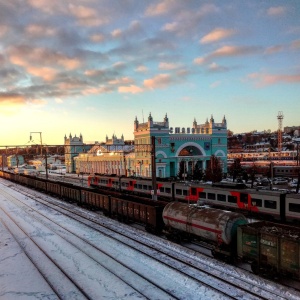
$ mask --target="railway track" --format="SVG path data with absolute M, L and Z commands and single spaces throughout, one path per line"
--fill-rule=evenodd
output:
M 216 298 L 225 299 L 288 299 L 292 299 L 300 294 L 295 294 L 291 291 L 283 291 L 282 287 L 277 288 L 260 278 L 247 274 L 243 275 L 231 266 L 229 274 L 222 263 L 215 265 L 214 260 L 209 260 L 203 256 L 178 245 L 174 244 L 127 226 L 122 226 L 110 219 L 99 217 L 99 214 L 90 212 L 83 209 L 27 189 L 22 186 L 21 190 L 25 198 L 20 202 L 19 198 L 12 195 L 4 195 L 17 205 L 19 209 L 26 212 L 35 222 L 39 222 L 54 234 L 58 235 L 63 242 L 70 244 L 79 251 L 85 250 L 81 255 L 92 260 L 92 264 L 103 266 L 103 261 L 110 261 L 109 266 L 114 265 L 114 270 L 120 270 L 110 276 L 116 276 L 117 280 L 125 280 L 125 288 L 132 288 L 134 292 L 147 298 L 154 298 L 153 291 L 148 295 L 150 289 L 160 293 L 159 299 L 201 299 Z M 83 287 L 75 285 L 76 292 L 91 297 Z M 89 231 L 93 238 L 88 238 L 82 227 Z M 122 249 L 122 255 L 118 251 L 117 258 L 112 254 L 116 254 L 116 249 Z M 141 269 L 141 264 L 137 263 L 137 258 L 144 262 Z M 54 222 L 50 215 L 50 210 L 55 215 Z M 68 223 L 62 220 L 67 217 Z M 50 285 L 56 286 L 55 282 Z M 120 279 L 120 274 L 124 274 Z M 132 279 L 128 283 L 128 278 Z

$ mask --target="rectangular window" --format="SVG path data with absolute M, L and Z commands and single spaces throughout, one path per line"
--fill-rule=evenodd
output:
M 262 199 L 252 198 L 251 202 L 252 200 L 252 206 L 262 207 Z
M 199 194 L 199 198 L 204 199 L 206 199 L 206 193 L 204 192 L 200 192 Z
M 147 190 L 148 188 L 148 186 L 147 185 L 143 185 L 143 190 Z
M 273 209 L 276 209 L 276 201 L 269 200 L 265 200 L 264 202 L 265 206 L 264 204 L 265 208 Z
M 294 212 L 300 213 L 300 204 L 290 203 L 289 206 L 289 211 Z
M 180 189 L 176 189 L 176 195 L 182 195 L 182 190 Z
M 215 200 L 216 198 L 216 194 L 212 193 L 208 193 L 207 196 L 208 199 L 211 200 Z
M 184 196 L 187 196 L 188 195 L 188 191 L 186 190 L 184 190 L 182 191 Z
M 237 197 L 235 196 L 229 195 L 228 198 L 228 202 L 231 203 L 237 203 Z
M 160 187 L 160 191 L 161 193 L 165 193 L 165 188 L 164 187 Z
M 165 191 L 166 193 L 171 194 L 171 188 L 166 188 Z
M 226 202 L 226 195 L 222 194 L 217 194 L 217 200 L 219 201 Z

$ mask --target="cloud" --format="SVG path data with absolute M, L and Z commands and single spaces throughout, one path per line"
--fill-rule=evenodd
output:
M 116 29 L 112 31 L 111 35 L 116 38 L 123 36 L 122 35 L 122 30 L 120 29 Z
M 211 85 L 210 83 L 210 88 L 214 88 L 218 87 L 221 83 L 221 81 L 217 81 L 213 82 Z
M 236 30 L 232 29 L 217 28 L 215 29 L 203 37 L 200 41 L 200 43 L 204 44 L 209 43 L 216 42 L 223 39 L 231 36 L 235 34 L 236 34 Z
M 283 51 L 284 47 L 281 45 L 275 45 L 277 46 L 272 46 L 267 48 L 264 52 L 264 54 L 268 54 L 266 55 L 278 53 L 282 51 Z
M 170 75 L 168 74 L 160 74 L 150 79 L 148 79 L 144 80 L 144 86 L 149 89 L 162 88 L 164 88 L 170 84 L 171 84 L 172 80 Z
M 267 14 L 270 16 L 280 16 L 284 15 L 287 11 L 287 8 L 283 6 L 278 6 L 274 7 L 270 7 L 267 11 Z
M 295 40 L 293 41 L 292 41 L 291 45 L 291 49 L 295 50 L 300 48 L 300 40 Z
M 122 77 L 124 78 L 119 78 L 109 81 L 108 83 L 112 85 L 121 85 L 121 84 L 123 85 L 133 83 L 133 79 L 128 77 Z
M 163 1 L 159 1 L 161 2 L 154 4 L 150 4 L 152 5 L 148 6 L 145 12 L 145 15 L 148 16 L 158 16 L 169 13 L 172 10 L 177 7 L 178 3 L 178 1 L 174 0 L 165 0 Z
M 90 40 L 96 43 L 101 42 L 102 42 L 106 39 L 105 38 L 104 34 L 98 33 L 96 34 L 94 34 L 90 36 Z
M 171 63 L 161 62 L 159 65 L 159 69 L 166 70 L 172 70 L 177 69 L 180 65 L 175 63 Z
M 245 46 L 233 46 L 227 45 L 229 46 L 223 46 L 220 48 L 214 51 L 210 56 L 211 57 L 219 57 L 238 56 L 252 54 L 258 51 L 258 49 L 257 47 Z
M 26 99 L 23 95 L 15 93 L 5 92 L 0 92 L 0 105 L 7 104 L 7 103 L 11 105 L 22 105 L 26 104 Z
M 228 71 L 228 68 L 217 64 L 218 63 L 212 62 L 210 65 L 209 63 L 208 70 L 210 72 L 216 73 Z
M 27 72 L 35 76 L 40 77 L 47 81 L 52 81 L 56 78 L 57 72 L 58 71 L 54 69 L 49 67 L 39 67 L 27 66 Z
M 137 72 L 145 73 L 149 70 L 148 69 L 146 66 L 142 65 L 138 66 L 135 70 Z
M 38 24 L 29 24 L 25 29 L 26 33 L 27 33 L 32 37 L 38 37 L 53 36 L 57 33 L 56 29 Z
M 247 77 L 250 81 L 254 81 L 255 85 L 258 87 L 262 87 L 270 85 L 277 84 L 281 83 L 286 84 L 300 83 L 300 74 L 277 74 L 257 73 L 252 73 L 247 76 Z
M 76 17 L 80 25 L 88 27 L 99 26 L 109 22 L 109 17 L 104 15 L 99 16 L 99 14 L 97 10 L 90 7 L 80 5 L 76 5 L 70 4 L 69 6 L 69 10 L 72 15 Z
M 222 57 L 233 57 L 249 55 L 254 54 L 262 50 L 258 47 L 248 46 L 237 46 L 225 45 L 212 52 L 205 56 L 196 58 L 194 60 L 194 64 L 196 64 L 200 65 L 208 62 L 215 58 Z
M 130 93 L 135 94 L 143 92 L 143 89 L 135 85 L 132 85 L 128 86 L 120 86 L 118 89 L 119 92 L 122 93 Z
M 205 57 L 199 57 L 195 58 L 193 62 L 194 62 L 194 64 L 200 65 L 204 63 L 205 63 L 206 60 Z

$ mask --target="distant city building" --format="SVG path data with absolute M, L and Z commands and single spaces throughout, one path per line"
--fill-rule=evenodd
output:
M 8 168 L 17 167 L 24 164 L 25 160 L 24 162 L 24 157 L 21 155 L 9 155 L 11 156 L 7 156 L 7 166 Z
M 134 122 L 134 141 L 126 144 L 123 135 L 119 140 L 114 134 L 111 139 L 106 138 L 106 142 L 96 144 L 86 153 L 80 153 L 74 160 L 76 163 L 76 172 L 112 174 L 129 176 L 131 175 L 147 177 L 151 177 L 152 172 L 151 153 L 151 142 L 153 136 L 155 141 L 155 146 L 156 168 L 155 172 L 157 177 L 168 177 L 177 176 L 179 171 L 182 166 L 186 175 L 191 175 L 196 166 L 201 170 L 205 170 L 210 160 L 212 155 L 219 157 L 223 172 L 227 173 L 227 122 L 224 116 L 222 123 L 215 123 L 213 116 L 203 124 L 197 124 L 195 119 L 191 128 L 169 127 L 169 121 L 166 114 L 162 122 L 154 122 L 151 114 L 149 114 L 148 121 L 144 123 L 139 123 L 137 117 Z
M 284 128 L 283 132 L 286 133 L 290 133 L 292 132 L 294 136 L 299 136 L 300 134 L 300 126 L 292 126 L 288 127 L 289 126 L 285 127 Z
M 65 135 L 64 139 L 65 157 L 66 172 L 69 173 L 75 172 L 76 168 L 74 158 L 75 157 L 79 155 L 79 153 L 85 152 L 89 150 L 92 146 L 91 145 L 87 145 L 83 143 L 83 138 L 81 134 L 78 138 L 75 134 L 74 138 L 70 133 L 69 138 Z

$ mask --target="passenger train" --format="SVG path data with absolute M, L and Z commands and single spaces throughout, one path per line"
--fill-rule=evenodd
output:
M 225 209 L 240 211 L 246 214 L 270 220 L 279 220 L 283 222 L 287 222 L 300 223 L 300 194 L 289 194 L 278 191 L 260 190 L 251 189 L 242 183 L 229 183 L 201 184 L 191 183 L 162 181 L 157 180 L 157 192 L 159 200 L 173 201 L 177 200 L 182 202 L 195 203 L 200 202 L 215 207 Z M 113 190 L 123 192 L 129 194 L 133 194 L 150 197 L 153 194 L 152 181 L 148 179 L 110 176 L 95 174 L 88 177 L 88 185 L 93 188 Z

